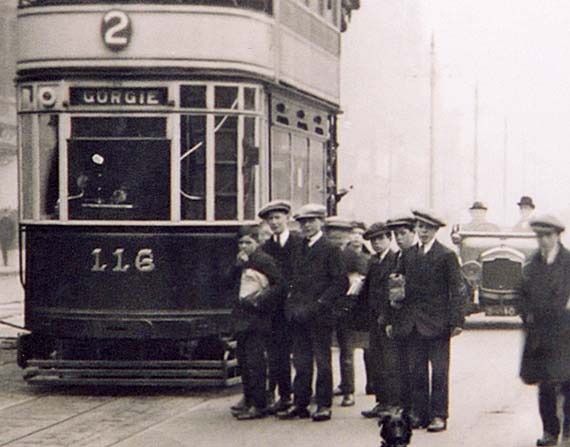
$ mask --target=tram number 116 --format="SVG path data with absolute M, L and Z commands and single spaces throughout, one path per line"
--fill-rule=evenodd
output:
M 110 266 L 103 261 L 103 250 L 100 248 L 95 248 L 91 253 L 93 262 L 91 269 L 92 272 L 100 272 L 107 271 L 108 266 L 110 271 L 124 273 L 132 266 L 126 262 L 125 249 L 121 248 L 118 248 L 113 251 L 112 255 L 114 259 L 114 266 Z M 155 270 L 154 257 L 152 250 L 147 248 L 139 250 L 134 260 L 134 267 L 141 272 L 150 272 Z

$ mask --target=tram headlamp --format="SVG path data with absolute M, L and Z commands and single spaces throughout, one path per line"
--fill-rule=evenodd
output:
M 39 101 L 42 107 L 49 108 L 53 107 L 55 105 L 57 98 L 55 90 L 51 87 L 40 87 L 38 90 L 38 95 Z
M 482 266 L 479 262 L 475 261 L 469 261 L 463 264 L 461 268 L 464 276 L 471 284 L 476 284 L 480 282 L 482 274 Z

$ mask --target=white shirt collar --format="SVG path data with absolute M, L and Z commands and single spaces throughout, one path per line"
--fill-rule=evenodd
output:
M 287 227 L 282 233 L 278 234 L 274 234 L 275 241 L 278 242 L 281 247 L 283 247 L 287 242 L 290 235 L 290 231 Z
M 553 264 L 559 251 L 559 244 L 557 244 L 547 253 L 545 261 L 548 265 Z
M 436 239 L 434 237 L 431 241 L 425 244 L 419 244 L 420 247 L 423 247 L 423 251 L 425 255 L 426 254 L 431 250 Z
M 311 247 L 320 239 L 323 235 L 322 231 L 319 231 L 319 232 L 312 236 L 308 238 L 308 246 Z

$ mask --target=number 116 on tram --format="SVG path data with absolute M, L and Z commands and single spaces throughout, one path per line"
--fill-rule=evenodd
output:
M 339 109 L 340 34 L 351 8 L 358 6 L 346 1 L 248 0 L 230 1 L 182 0 L 19 0 L 17 77 L 19 130 L 21 268 L 25 294 L 25 326 L 29 333 L 19 338 L 18 361 L 30 383 L 76 384 L 223 385 L 239 380 L 228 342 L 232 287 L 224 274 L 235 260 L 237 227 L 255 222 L 258 208 L 272 198 L 290 199 L 295 208 L 308 201 L 327 204 L 334 213 L 336 186 L 336 119 Z

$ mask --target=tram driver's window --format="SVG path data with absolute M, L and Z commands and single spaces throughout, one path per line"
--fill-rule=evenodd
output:
M 40 217 L 45 220 L 58 219 L 59 215 L 59 173 L 58 150 L 58 115 L 39 115 L 39 141 L 40 201 Z

